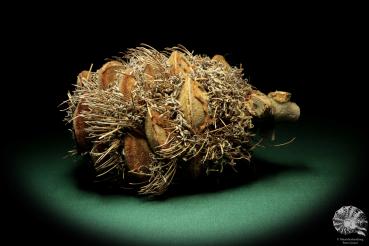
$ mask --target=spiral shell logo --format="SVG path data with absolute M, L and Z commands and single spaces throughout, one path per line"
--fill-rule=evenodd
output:
M 335 212 L 335 213 L 332 220 L 333 220 L 333 225 L 338 232 L 344 235 L 354 234 L 355 233 L 362 236 L 366 236 L 367 230 L 367 223 L 368 225 L 367 219 L 363 211 L 353 206 L 344 206 Z

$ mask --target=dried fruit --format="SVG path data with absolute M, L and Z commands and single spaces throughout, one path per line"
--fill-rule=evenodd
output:
M 187 74 L 193 72 L 193 70 L 190 63 L 183 54 L 176 50 L 174 50 L 169 58 L 167 62 L 170 66 L 170 70 L 171 74 L 177 75 L 181 73 Z
M 86 82 L 84 81 L 88 81 L 90 77 L 90 71 L 87 71 L 85 70 L 81 72 L 77 77 L 77 85 L 80 86 L 84 86 L 82 85 Z
M 149 107 L 148 109 L 148 114 L 146 118 L 145 125 L 145 132 L 151 147 L 154 150 L 158 147 L 165 145 L 167 141 L 168 133 L 166 129 L 166 127 L 169 123 L 167 118 L 166 120 L 165 117 L 154 111 L 152 111 Z
M 141 178 L 145 178 L 145 174 L 146 175 L 150 174 L 149 166 L 154 162 L 154 158 L 152 157 L 152 153 L 147 143 L 146 139 L 136 134 L 127 134 L 124 138 L 124 144 L 123 142 L 125 160 L 128 168 L 130 172 Z
M 105 63 L 103 66 L 98 72 L 100 79 L 101 88 L 104 89 L 108 88 L 117 78 L 117 76 L 119 72 L 119 70 L 123 68 L 123 66 L 120 62 L 116 61 L 112 61 Z
M 223 64 L 226 70 L 232 69 L 231 68 L 231 67 L 227 61 L 225 60 L 224 56 L 220 55 L 216 54 L 218 55 L 214 55 L 212 59 L 213 60 L 217 61 Z
M 123 74 L 121 79 L 119 82 L 119 88 L 121 93 L 122 93 L 124 102 L 125 101 L 127 101 L 131 100 L 132 95 L 132 91 L 136 83 L 136 82 L 135 78 L 131 75 L 129 75 Z
M 233 169 L 242 164 L 241 160 L 250 160 L 251 148 L 255 147 L 255 137 L 253 119 L 258 118 L 273 118 L 277 120 L 297 120 L 300 114 L 299 107 L 290 100 L 290 93 L 277 91 L 267 95 L 253 88 L 243 77 L 243 69 L 230 66 L 222 55 L 215 55 L 212 59 L 206 56 L 194 55 L 181 46 L 168 49 L 162 52 L 145 45 L 128 51 L 121 60 L 108 62 L 96 71 L 84 71 L 78 74 L 76 90 L 69 95 L 66 121 L 73 122 L 72 126 L 80 153 L 89 155 L 96 173 L 96 177 L 111 181 L 119 186 L 129 186 L 141 194 L 157 195 L 164 193 L 178 172 L 193 178 L 219 173 L 228 167 Z
M 81 100 L 74 111 L 73 116 L 73 130 L 75 138 L 79 151 L 83 152 L 87 150 L 89 146 L 89 142 L 87 138 L 87 133 L 85 129 L 86 128 L 85 117 L 82 115 L 88 112 L 88 108 L 84 103 L 83 105 L 83 100 Z
M 204 128 L 208 117 L 208 98 L 207 94 L 204 89 L 199 82 L 192 80 L 189 76 L 185 76 L 185 81 L 182 87 L 179 97 L 180 108 L 184 115 L 184 117 L 191 126 L 193 130 L 197 131 Z

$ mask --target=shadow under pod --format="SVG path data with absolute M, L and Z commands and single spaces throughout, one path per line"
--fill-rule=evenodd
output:
M 115 179 L 96 180 L 95 176 L 95 172 L 92 166 L 91 161 L 88 157 L 82 157 L 77 163 L 76 167 L 72 170 L 71 174 L 78 190 L 94 193 L 104 196 L 122 196 L 130 194 L 130 195 L 135 194 L 133 190 L 127 190 L 120 188 L 114 180 Z
M 175 182 L 171 185 L 166 193 L 158 199 L 167 199 L 173 197 L 199 194 L 204 193 L 210 193 L 222 191 L 242 186 L 249 185 L 255 182 L 261 182 L 266 179 L 271 178 L 280 174 L 290 172 L 308 172 L 312 171 L 310 167 L 299 163 L 293 164 L 286 164 L 271 162 L 254 157 L 250 163 L 246 161 L 237 165 L 237 172 L 230 168 L 224 168 L 223 173 L 215 175 L 206 176 L 197 180 L 185 180 L 182 182 Z
M 163 200 L 179 196 L 184 196 L 205 193 L 212 193 L 251 184 L 255 182 L 261 182 L 266 179 L 274 177 L 283 173 L 294 172 L 308 172 L 312 171 L 310 167 L 299 163 L 293 164 L 285 164 L 267 161 L 259 158 L 253 158 L 250 163 L 246 161 L 237 165 L 237 173 L 229 167 L 224 168 L 223 173 L 206 176 L 196 180 L 179 178 L 173 180 L 173 182 L 168 189 L 163 195 L 155 197 L 155 200 Z M 105 196 L 115 196 L 134 195 L 135 191 L 131 189 L 126 189 L 119 187 L 113 182 L 104 181 L 96 182 L 94 176 L 94 171 L 87 158 L 83 158 L 78 163 L 72 174 L 76 183 L 77 188 L 84 191 L 96 193 Z

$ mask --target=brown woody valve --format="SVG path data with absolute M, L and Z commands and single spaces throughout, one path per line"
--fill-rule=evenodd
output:
M 149 46 L 144 45 L 133 49 L 129 49 L 123 58 L 108 62 L 96 71 L 83 71 L 78 75 L 75 90 L 69 94 L 66 121 L 71 122 L 77 147 L 78 153 L 89 156 L 97 179 L 109 180 L 116 185 L 133 189 L 140 194 L 158 195 L 166 191 L 177 173 L 184 172 L 192 178 L 199 178 L 212 172 L 219 173 L 227 166 L 234 168 L 251 158 L 251 149 L 255 144 L 254 118 L 266 118 L 278 121 L 295 121 L 299 118 L 300 110 L 296 103 L 290 101 L 291 93 L 278 91 L 265 94 L 253 88 L 243 76 L 243 70 L 228 64 L 222 55 L 216 55 L 212 58 L 202 55 L 195 55 L 181 46 L 167 49 L 160 52 Z

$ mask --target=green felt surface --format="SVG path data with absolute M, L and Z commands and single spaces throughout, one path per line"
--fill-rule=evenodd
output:
M 206 192 L 174 195 L 162 200 L 149 200 L 127 195 L 111 194 L 104 195 L 79 188 L 74 173 L 80 162 L 62 158 L 72 143 L 68 136 L 58 139 L 42 139 L 21 149 L 18 154 L 14 171 L 20 188 L 26 197 L 31 198 L 33 204 L 47 213 L 62 225 L 85 234 L 119 242 L 124 240 L 139 243 L 161 244 L 170 242 L 177 244 L 196 243 L 200 244 L 225 243 L 240 240 L 256 242 L 300 225 L 309 218 L 314 217 L 318 210 L 339 196 L 339 191 L 351 183 L 358 171 L 354 164 L 362 153 L 356 136 L 349 133 L 337 136 L 338 128 L 326 128 L 302 123 L 289 128 L 281 128 L 281 141 L 287 140 L 291 137 L 298 137 L 292 144 L 280 147 L 258 149 L 255 154 L 260 163 L 270 163 L 260 170 L 255 166 L 256 172 L 268 172 L 268 175 L 260 175 L 251 181 L 216 192 Z

